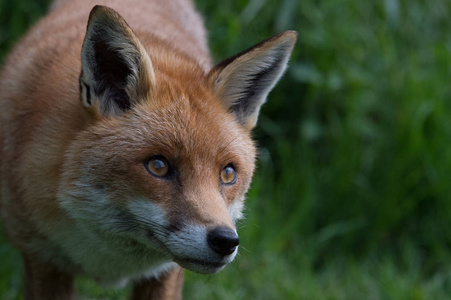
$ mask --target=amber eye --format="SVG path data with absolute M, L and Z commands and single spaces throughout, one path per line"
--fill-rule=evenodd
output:
M 150 159 L 145 165 L 145 166 L 148 172 L 157 177 L 163 177 L 167 175 L 169 171 L 169 164 L 167 160 L 163 157 L 157 157 Z
M 237 176 L 236 172 L 233 166 L 233 165 L 230 164 L 221 170 L 220 175 L 220 179 L 222 183 L 227 184 L 233 184 L 236 182 Z

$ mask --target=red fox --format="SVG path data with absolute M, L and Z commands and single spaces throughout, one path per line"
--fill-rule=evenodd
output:
M 242 217 L 243 202 L 254 172 L 256 147 L 249 134 L 256 124 L 261 105 L 284 71 L 297 38 L 296 31 L 286 31 L 264 41 L 243 52 L 216 65 L 212 65 L 202 21 L 190 0 L 117 0 L 103 1 L 79 0 L 61 0 L 54 3 L 48 15 L 29 32 L 8 57 L 0 75 L 1 218 L 9 239 L 21 252 L 25 266 L 24 299 L 70 299 L 74 297 L 73 279 L 80 274 L 100 282 L 116 284 L 133 281 L 132 299 L 180 299 L 182 294 L 183 268 L 196 272 L 208 274 L 219 272 L 236 257 L 239 241 L 234 222 Z

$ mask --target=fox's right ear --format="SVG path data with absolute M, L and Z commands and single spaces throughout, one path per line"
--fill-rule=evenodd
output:
M 234 115 L 236 120 L 247 130 L 251 130 L 256 124 L 261 105 L 265 102 L 268 94 L 282 75 L 286 67 L 287 63 L 296 41 L 298 34 L 294 31 L 286 31 L 266 40 L 235 56 L 224 61 L 216 66 L 210 71 L 209 76 L 210 83 L 214 91 L 226 109 Z
M 146 97 L 155 81 L 155 77 L 150 57 L 138 39 L 122 17 L 112 9 L 104 6 L 95 6 L 90 13 L 86 34 L 81 52 L 82 70 L 80 78 L 80 89 L 82 104 L 88 108 L 103 116 L 115 116 L 121 114 Z

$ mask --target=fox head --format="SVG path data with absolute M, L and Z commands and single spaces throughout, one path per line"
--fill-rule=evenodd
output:
M 173 261 L 190 270 L 201 273 L 214 273 L 219 271 L 235 258 L 239 242 L 234 222 L 242 217 L 243 202 L 254 172 L 256 149 L 249 133 L 256 124 L 259 111 L 267 96 L 284 71 L 296 40 L 296 32 L 290 31 L 284 32 L 216 65 L 207 73 L 183 53 L 167 53 L 157 38 L 139 40 L 124 20 L 113 9 L 97 6 L 91 12 L 81 54 L 80 98 L 86 112 L 87 125 L 85 130 L 77 135 L 67 151 L 58 198 L 60 205 L 74 221 L 74 225 L 95 243 L 109 245 L 111 251 L 126 258 L 140 255 L 158 257 L 163 261 Z

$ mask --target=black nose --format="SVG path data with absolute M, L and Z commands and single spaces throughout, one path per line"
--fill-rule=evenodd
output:
M 229 255 L 233 253 L 238 245 L 239 244 L 239 240 L 238 236 L 235 231 L 229 228 L 225 227 L 217 227 L 209 232 L 207 236 L 207 240 L 210 247 L 217 253 L 223 256 Z

